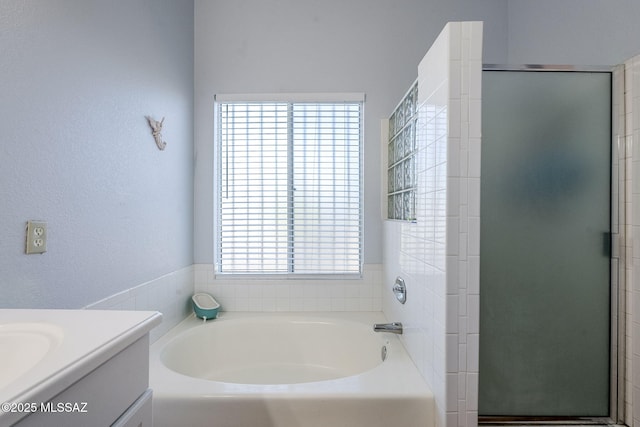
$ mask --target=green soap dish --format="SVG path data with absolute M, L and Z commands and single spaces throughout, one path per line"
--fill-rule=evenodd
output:
M 206 293 L 197 293 L 192 296 L 192 303 L 194 311 L 197 317 L 207 320 L 216 318 L 221 305 L 210 295 Z

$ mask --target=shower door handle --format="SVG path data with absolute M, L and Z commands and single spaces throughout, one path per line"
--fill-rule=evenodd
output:
M 603 232 L 602 235 L 602 245 L 603 255 L 607 257 L 607 258 L 611 258 L 612 254 L 612 233 L 610 232 Z

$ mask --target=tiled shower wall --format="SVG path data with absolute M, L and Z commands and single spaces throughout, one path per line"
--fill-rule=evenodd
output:
M 464 426 L 473 427 L 477 425 L 479 322 L 479 254 L 482 37 L 482 22 L 448 23 L 420 64 L 418 70 L 417 181 L 416 222 L 385 221 L 385 281 L 383 285 L 383 309 L 388 319 L 405 323 L 405 333 L 402 338 L 411 356 L 432 389 L 436 399 L 436 425 L 449 427 Z M 403 277 L 408 288 L 406 305 L 401 305 L 394 299 L 390 290 L 396 276 Z M 384 143 L 383 157 L 387 151 Z
M 640 242 L 640 55 L 625 62 L 624 73 L 624 138 L 620 139 L 619 144 L 625 152 L 626 167 L 625 176 L 625 193 L 626 199 L 625 208 L 626 240 L 625 244 L 626 252 L 626 281 L 627 287 L 626 294 L 627 298 L 626 305 L 626 336 L 627 340 L 625 385 L 626 391 L 625 407 L 626 413 L 625 420 L 628 425 L 640 426 L 640 309 Z

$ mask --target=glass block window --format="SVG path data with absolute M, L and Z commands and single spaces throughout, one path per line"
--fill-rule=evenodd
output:
M 416 217 L 416 202 L 415 198 L 416 188 L 416 131 L 418 86 L 417 81 L 407 93 L 389 119 L 388 166 L 387 174 L 388 184 L 388 219 L 415 221 Z

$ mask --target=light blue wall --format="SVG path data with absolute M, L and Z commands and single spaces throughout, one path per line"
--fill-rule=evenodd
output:
M 0 231 L 0 307 L 77 308 L 193 263 L 193 134 L 193 3 L 185 0 L 146 0 L 124 1 L 83 0 L 4 0 L 0 1 Z M 31 218 L 48 221 L 49 232 L 48 251 L 42 255 L 25 255 L 25 222 Z M 165 118 L 163 134 L 169 146 L 162 152 L 157 149 L 144 116 Z
M 380 120 L 388 116 L 417 76 L 417 65 L 447 22 L 454 20 L 485 20 L 485 57 L 493 62 L 506 62 L 506 0 L 305 0 L 195 0 L 195 136 L 196 152 L 195 185 L 196 192 L 195 221 L 195 262 L 209 264 L 213 262 L 213 122 L 213 103 L 215 93 L 308 92 L 366 92 L 364 135 L 364 258 L 366 263 L 380 263 L 382 259 L 382 221 L 380 211 Z
M 508 0 L 508 59 L 510 64 L 565 64 L 588 65 L 613 65 L 620 64 L 629 58 L 640 53 L 640 0 Z
M 488 63 L 561 63 L 612 65 L 640 52 L 640 26 L 634 25 L 640 11 L 638 0 L 335 0 L 194 0 L 156 0 L 110 1 L 104 0 L 4 0 L 0 1 L 0 257 L 0 307 L 79 307 L 196 262 L 210 264 L 213 259 L 212 217 L 213 213 L 213 94 L 225 92 L 358 91 L 367 93 L 365 132 L 365 262 L 382 263 L 382 221 L 380 217 L 380 179 L 379 120 L 387 116 L 416 77 L 416 66 L 447 21 L 484 20 L 484 60 Z M 49 225 L 49 251 L 43 255 L 24 255 L 24 225 L 28 219 L 45 219 Z M 165 152 L 157 151 L 143 116 L 148 114 L 158 118 L 166 115 L 164 135 L 169 144 Z
M 633 22 L 640 14 L 640 3 L 636 0 L 508 0 L 429 0 L 352 0 L 348 1 L 246 0 L 230 2 L 219 0 L 196 0 L 195 39 L 196 62 L 195 139 L 197 158 L 195 174 L 196 201 L 195 214 L 195 260 L 199 263 L 211 263 L 213 259 L 212 221 L 213 207 L 213 94 L 228 92 L 268 92 L 361 91 L 367 94 L 365 114 L 365 263 L 381 263 L 382 229 L 380 215 L 380 190 L 379 120 L 389 114 L 417 75 L 416 66 L 447 21 L 484 20 L 484 63 L 523 64 L 527 63 L 613 65 L 640 51 L 640 27 Z

